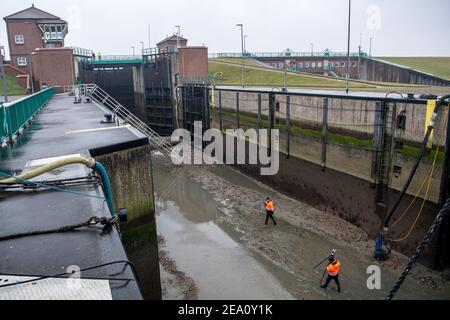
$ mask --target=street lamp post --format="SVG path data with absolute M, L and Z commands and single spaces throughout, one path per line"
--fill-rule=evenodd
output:
M 29 74 L 31 86 L 31 92 L 33 95 L 35 91 L 34 84 L 33 68 L 32 63 L 32 53 L 30 50 L 30 43 L 27 38 L 25 41 L 27 41 L 27 63 L 29 71 Z M 25 22 L 26 25 L 30 25 L 32 23 L 30 22 Z
M 181 27 L 178 25 L 176 26 L 174 26 L 178 29 L 177 38 L 177 52 L 179 51 L 179 47 L 180 47 L 179 43 L 181 31 L 180 30 Z
M 141 43 L 142 49 L 142 54 L 145 48 L 145 45 L 143 41 L 139 42 Z
M 149 48 L 151 48 L 151 26 L 152 25 L 148 24 L 148 34 Z
M 237 24 L 236 26 L 241 28 L 241 48 L 242 54 L 241 58 L 242 62 L 242 87 L 245 87 L 245 72 L 244 55 L 244 35 L 243 24 Z
M 4 47 L 2 46 L 0 46 L 0 75 L 2 79 L 2 85 L 4 100 L 5 103 L 8 102 L 7 89 L 6 77 L 4 69 L 3 54 Z
M 287 89 L 287 81 L 288 83 L 287 76 L 288 76 L 287 71 L 286 59 L 285 58 L 284 69 L 285 67 L 284 78 L 284 88 L 286 92 Z
M 362 33 L 360 33 L 360 42 L 358 52 L 358 65 L 357 69 L 358 79 L 360 79 L 360 66 L 361 62 L 362 46 Z
M 249 35 L 244 35 L 244 51 L 246 54 L 247 50 L 247 45 L 245 44 L 247 44 L 246 40 L 248 36 Z
M 130 47 L 132 48 L 133 52 L 133 59 L 135 56 L 135 46 Z
M 350 68 L 350 46 L 351 28 L 351 0 L 349 0 L 349 6 L 348 25 L 348 37 L 347 58 L 347 62 L 346 89 L 346 93 L 349 93 L 349 82 L 350 74 L 349 76 Z
M 369 56 L 370 57 L 372 57 L 372 45 L 373 39 L 371 36 L 370 41 Z
M 315 56 L 314 55 L 314 44 L 312 43 L 310 43 L 311 47 L 311 57 Z

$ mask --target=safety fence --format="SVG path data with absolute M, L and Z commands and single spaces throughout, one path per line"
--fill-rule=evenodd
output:
M 209 59 L 226 58 L 240 58 L 243 56 L 246 58 L 278 58 L 283 57 L 287 58 L 302 57 L 347 57 L 348 54 L 343 52 L 300 52 L 287 51 L 283 52 L 254 52 L 234 53 L 230 52 L 226 53 L 211 53 L 208 55 Z M 356 53 L 352 52 L 349 57 L 359 57 L 357 56 L 365 57 L 369 56 L 365 53 Z
M 308 94 L 267 90 L 263 92 L 217 87 L 210 93 L 212 108 L 211 114 L 212 126 L 223 131 L 230 129 L 254 129 L 277 128 L 280 133 L 280 152 L 289 157 L 296 157 L 340 172 L 377 184 L 377 201 L 385 203 L 387 188 L 400 190 L 420 151 L 419 145 L 423 139 L 429 122 L 427 101 L 392 97 L 387 98 L 375 95 L 371 97 L 354 97 L 346 95 Z M 433 144 L 429 146 L 425 159 L 409 191 L 413 194 L 419 190 L 418 195 L 432 202 L 438 203 L 440 191 L 440 181 L 443 164 L 446 134 L 446 121 L 448 110 L 444 108 L 439 115 L 434 134 Z M 429 188 L 420 188 L 423 180 L 433 172 Z
M 37 93 L 23 98 L 10 103 L 2 103 L 0 106 L 0 136 L 1 144 L 4 148 L 8 144 L 12 144 L 15 139 L 30 122 L 33 118 L 48 102 L 54 94 L 55 92 L 54 88 L 48 88 Z

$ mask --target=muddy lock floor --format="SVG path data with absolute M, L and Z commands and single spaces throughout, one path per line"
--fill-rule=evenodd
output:
M 406 257 L 396 253 L 388 263 L 379 264 L 372 259 L 373 243 L 365 232 L 347 222 L 288 197 L 226 166 L 201 167 L 191 166 L 176 168 L 167 165 L 164 160 L 157 158 L 154 164 L 156 177 L 155 182 L 157 197 L 157 223 L 160 252 L 161 279 L 164 299 L 318 299 L 383 299 L 397 279 L 407 261 Z M 397 299 L 450 299 L 450 282 L 447 274 L 433 272 L 418 264 L 397 295 Z M 342 262 L 341 279 L 343 291 L 340 295 L 333 284 L 326 290 L 320 289 L 320 281 L 324 272 L 325 265 L 313 271 L 314 266 L 328 256 L 332 249 L 337 249 L 337 257 Z M 265 226 L 264 199 L 269 195 L 273 197 L 276 204 L 276 216 L 279 226 Z M 381 290 L 368 290 L 367 285 L 367 267 L 377 265 L 382 269 Z

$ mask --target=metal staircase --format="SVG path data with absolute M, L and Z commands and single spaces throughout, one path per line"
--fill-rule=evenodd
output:
M 174 163 L 179 163 L 179 156 L 173 154 L 173 147 L 168 141 L 159 135 L 142 121 L 123 106 L 106 92 L 98 86 L 94 84 L 87 84 L 85 85 L 79 85 L 80 94 L 90 97 L 94 101 L 104 107 L 114 115 L 126 123 L 130 125 L 143 134 L 148 137 L 151 146 L 152 146 L 162 153 L 163 155 Z

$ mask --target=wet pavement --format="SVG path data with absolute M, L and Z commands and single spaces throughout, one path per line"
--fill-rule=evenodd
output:
M 157 204 L 157 222 L 158 232 L 164 242 L 162 248 L 165 257 L 170 256 L 172 268 L 166 268 L 162 262 L 161 274 L 164 299 L 345 299 L 383 299 L 399 276 L 407 258 L 395 253 L 388 263 L 379 264 L 372 259 L 373 243 L 363 231 L 342 220 L 278 193 L 270 188 L 255 181 L 231 168 L 223 166 L 174 168 L 166 165 L 159 157 L 154 163 L 156 176 Z M 398 299 L 450 299 L 450 286 L 445 274 L 434 273 L 420 265 L 415 268 L 397 296 Z M 337 257 L 342 263 L 341 278 L 343 293 L 339 295 L 333 283 L 326 291 L 319 288 L 325 265 L 313 270 L 314 266 L 328 256 L 332 249 L 337 249 Z M 273 196 L 277 207 L 278 226 L 265 226 L 262 202 L 268 194 Z M 381 290 L 369 290 L 367 286 L 367 268 L 374 265 L 381 269 Z M 187 297 L 183 295 L 187 285 L 196 287 L 195 294 Z
M 35 168 L 28 161 L 78 154 L 89 157 L 89 149 L 136 140 L 138 136 L 132 131 L 126 128 L 117 128 L 113 125 L 101 123 L 105 112 L 94 104 L 73 105 L 73 98 L 66 95 L 56 95 L 50 101 L 37 115 L 30 126 L 14 145 L 0 151 L 0 172 L 11 174 Z M 74 265 L 84 268 L 128 259 L 116 229 L 109 234 L 101 235 L 98 228 L 91 228 L 85 231 L 27 237 L 0 242 L 0 273 L 6 275 L 37 276 L 52 276 L 66 271 L 67 267 Z M 54 229 L 83 222 L 92 217 L 109 217 L 110 213 L 105 201 L 102 187 L 90 185 L 76 187 L 70 190 L 79 193 L 59 192 L 53 190 L 35 191 L 0 192 L 0 235 L 4 236 L 18 233 Z M 83 273 L 82 278 L 111 278 L 113 299 L 141 299 L 142 297 L 132 272 L 127 268 L 123 269 L 122 265 L 117 264 L 112 266 Z M 41 181 L 86 177 L 93 171 L 81 165 L 70 165 L 52 171 L 34 179 Z M 113 280 L 115 273 L 124 279 L 131 279 L 128 283 Z

